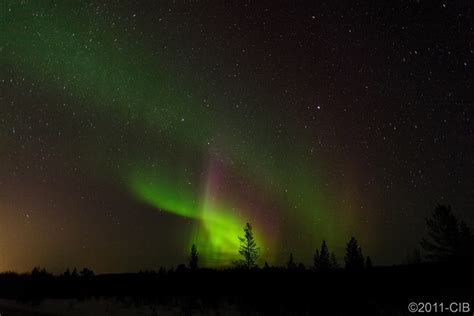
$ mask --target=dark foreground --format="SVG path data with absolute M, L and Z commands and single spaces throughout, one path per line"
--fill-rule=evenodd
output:
M 0 276 L 0 315 L 7 315 L 171 315 L 206 315 L 210 314 L 221 315 L 288 315 L 414 315 L 407 310 L 410 302 L 418 303 L 417 308 L 426 310 L 424 314 L 447 315 L 474 315 L 474 266 L 470 264 L 422 264 L 409 266 L 377 267 L 355 272 L 341 270 L 318 273 L 307 270 L 270 268 L 247 271 L 237 270 L 189 270 L 150 272 L 131 274 L 115 274 L 80 276 L 54 276 L 42 273 L 21 275 L 5 273 Z

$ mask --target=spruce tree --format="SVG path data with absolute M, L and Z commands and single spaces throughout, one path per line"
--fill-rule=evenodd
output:
M 362 269 L 364 266 L 364 257 L 362 253 L 361 247 L 358 244 L 357 240 L 356 240 L 353 236 L 347 244 L 346 249 L 345 264 L 345 268 L 349 270 L 353 270 Z
M 246 225 L 244 228 L 244 236 L 239 238 L 240 244 L 239 251 L 239 255 L 243 258 L 235 262 L 237 266 L 246 268 L 248 269 L 256 267 L 256 262 L 259 257 L 260 248 L 257 246 L 250 223 L 246 223 Z
M 320 271 L 330 270 L 331 268 L 331 263 L 329 251 L 325 240 L 322 241 L 321 249 L 316 251 L 316 253 L 314 256 L 314 266 L 315 270 Z
M 189 265 L 191 270 L 197 270 L 198 268 L 198 259 L 199 261 L 198 255 L 197 248 L 195 244 L 193 244 L 191 248 L 191 252 L 189 260 Z

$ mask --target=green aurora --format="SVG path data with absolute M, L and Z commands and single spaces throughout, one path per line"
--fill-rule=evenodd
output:
M 283 216 L 291 227 L 296 227 L 316 244 L 323 236 L 332 244 L 343 244 L 349 235 L 347 228 L 354 222 L 352 213 L 344 213 L 344 221 L 331 208 L 323 186 L 324 173 L 308 153 L 309 133 L 292 122 L 287 123 L 284 131 L 292 137 L 283 137 L 272 129 L 264 113 L 254 112 L 258 125 L 249 125 L 246 119 L 235 115 L 219 105 L 227 103 L 224 97 L 215 96 L 203 85 L 196 85 L 191 75 L 179 73 L 179 58 L 173 58 L 165 53 L 159 54 L 134 38 L 141 37 L 140 28 L 131 21 L 122 21 L 120 29 L 111 14 L 95 14 L 96 6 L 85 6 L 80 3 L 55 5 L 51 2 L 7 1 L 9 10 L 1 10 L 3 51 L 11 52 L 3 56 L 1 65 L 34 80 L 40 80 L 53 93 L 59 93 L 72 105 L 94 113 L 103 136 L 98 137 L 94 131 L 84 135 L 81 141 L 85 153 L 84 162 L 97 172 L 112 175 L 120 180 L 133 197 L 156 208 L 191 220 L 193 224 L 183 251 L 187 251 L 192 243 L 196 243 L 207 264 L 225 264 L 234 259 L 243 225 L 249 220 L 256 228 L 257 239 L 262 249 L 262 256 L 269 260 L 278 256 L 274 249 L 285 232 L 277 233 L 278 225 L 269 225 L 264 221 L 261 208 L 276 205 L 272 223 L 278 223 Z M 124 141 L 131 143 L 139 136 L 143 142 L 131 147 L 121 155 L 110 156 L 110 152 Z M 128 126 L 120 138 L 107 132 L 109 120 Z M 234 181 L 243 179 L 261 195 L 249 197 Z M 212 182 L 213 176 L 226 183 L 227 193 Z M 213 171 L 213 161 L 219 161 L 219 167 L 231 171 L 227 172 Z M 122 35 L 123 23 L 132 35 Z

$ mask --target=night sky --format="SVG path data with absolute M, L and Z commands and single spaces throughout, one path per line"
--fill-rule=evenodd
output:
M 252 222 L 261 251 L 261 263 L 284 264 L 291 251 L 297 260 L 309 265 L 323 238 L 342 262 L 346 242 L 353 234 L 376 265 L 401 263 L 425 233 L 424 219 L 438 203 L 451 204 L 456 214 L 474 226 L 474 141 L 473 122 L 474 6 L 471 1 L 398 1 L 391 3 L 357 1 L 267 1 L 115 1 L 12 1 L 1 2 L 0 187 L 0 270 L 26 271 L 37 265 L 58 272 L 74 266 L 87 266 L 99 272 L 135 271 L 185 263 L 192 243 L 197 244 L 201 265 L 225 266 L 235 259 L 244 223 Z

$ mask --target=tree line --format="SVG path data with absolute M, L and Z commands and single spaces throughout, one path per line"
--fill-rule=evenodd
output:
M 426 233 L 419 243 L 420 248 L 415 248 L 405 259 L 404 264 L 418 264 L 424 262 L 474 262 L 474 235 L 472 230 L 464 221 L 459 219 L 453 212 L 451 206 L 437 205 L 426 220 Z M 361 246 L 355 237 L 351 237 L 346 245 L 343 266 L 338 263 L 335 253 L 329 251 L 327 243 L 324 239 L 319 249 L 315 250 L 311 269 L 317 271 L 331 271 L 343 269 L 354 271 L 372 267 L 372 260 L 370 256 L 364 256 Z M 260 249 L 254 237 L 253 226 L 247 222 L 243 229 L 243 235 L 238 237 L 240 244 L 237 253 L 239 259 L 232 262 L 235 268 L 244 270 L 258 268 L 257 262 L 260 257 Z M 176 271 L 189 270 L 198 270 L 200 257 L 197 248 L 194 243 L 191 248 L 187 266 L 183 264 L 178 265 Z M 66 279 L 80 277 L 94 277 L 94 272 L 86 267 L 79 272 L 75 267 L 72 271 L 68 269 L 61 275 Z M 301 263 L 296 263 L 291 252 L 289 258 L 284 267 L 288 270 L 304 270 L 307 268 Z M 46 270 L 35 267 L 31 273 L 31 275 L 39 278 L 50 274 Z M 263 268 L 271 268 L 266 261 Z M 160 272 L 165 270 L 161 267 Z
M 421 263 L 423 260 L 440 262 L 445 261 L 473 260 L 474 256 L 474 236 L 472 230 L 464 221 L 460 220 L 454 215 L 450 206 L 442 205 L 438 205 L 426 220 L 427 235 L 421 239 L 420 245 L 424 253 L 424 257 L 417 247 L 412 254 L 407 257 L 407 263 Z M 240 246 L 238 250 L 239 259 L 232 263 L 236 268 L 251 269 L 258 268 L 257 261 L 260 256 L 260 248 L 257 244 L 254 237 L 252 224 L 246 223 L 243 236 L 238 237 L 240 242 Z M 344 260 L 344 268 L 347 270 L 358 270 L 372 267 L 372 261 L 370 256 L 364 256 L 361 247 L 355 237 L 351 237 L 346 246 Z M 323 239 L 320 249 L 317 249 L 313 257 L 313 269 L 317 271 L 326 271 L 341 269 L 334 252 L 330 253 L 327 244 Z M 189 260 L 189 267 L 192 271 L 198 269 L 198 264 L 199 258 L 197 248 L 194 243 L 191 248 L 191 252 Z M 291 252 L 286 267 L 288 269 L 304 269 L 304 265 L 295 263 Z M 265 262 L 264 267 L 269 268 L 268 263 Z
M 260 247 L 257 246 L 253 232 L 253 226 L 247 222 L 243 230 L 245 235 L 238 237 L 240 244 L 238 251 L 239 259 L 233 262 L 234 267 L 242 269 L 251 269 L 258 268 L 257 261 L 260 257 Z M 364 257 L 360 245 L 354 236 L 348 242 L 346 246 L 346 254 L 344 258 L 345 265 L 345 269 L 350 270 L 354 270 L 361 269 L 365 267 L 369 268 L 373 266 L 370 256 Z M 340 268 L 334 252 L 330 253 L 326 241 L 322 240 L 321 249 L 317 249 L 313 257 L 313 269 L 317 271 L 323 271 L 336 270 Z M 192 244 L 189 260 L 189 267 L 192 271 L 198 269 L 198 264 L 199 258 L 196 245 Z M 286 268 L 290 270 L 295 269 L 306 269 L 302 263 L 296 264 L 292 253 L 290 253 Z M 268 268 L 269 266 L 266 261 L 263 267 Z

